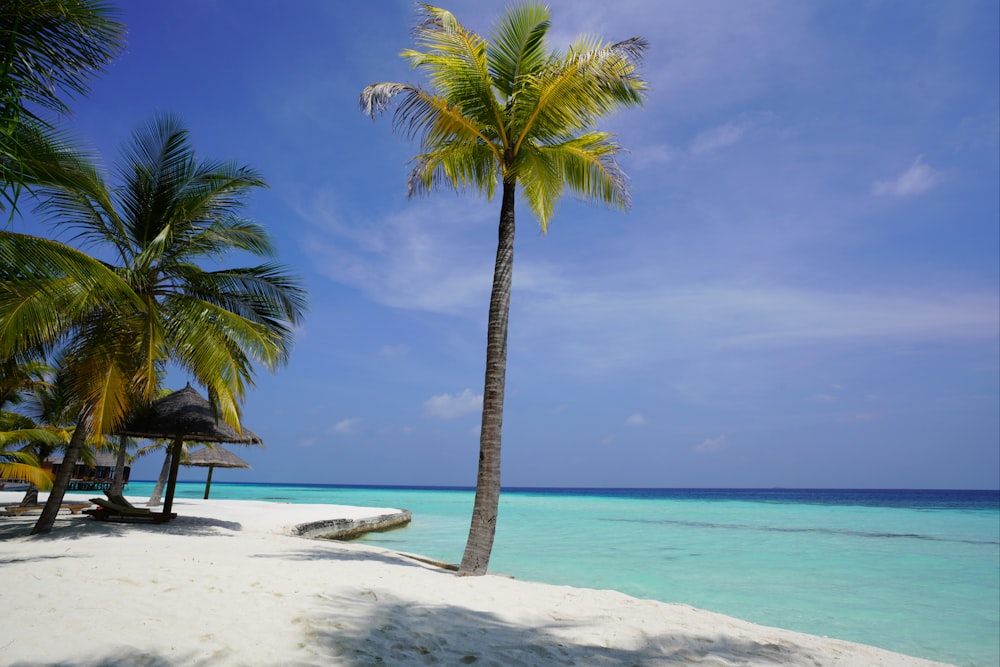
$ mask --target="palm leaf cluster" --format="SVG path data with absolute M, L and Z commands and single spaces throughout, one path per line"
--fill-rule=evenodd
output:
M 254 361 L 274 370 L 287 356 L 293 327 L 304 309 L 304 294 L 297 280 L 274 261 L 248 267 L 205 270 L 201 265 L 215 263 L 234 251 L 268 258 L 274 249 L 264 228 L 240 215 L 248 191 L 265 185 L 258 173 L 243 165 L 197 160 L 187 134 L 176 118 L 164 115 L 137 131 L 125 151 L 118 171 L 119 185 L 111 188 L 98 171 L 83 161 L 64 162 L 53 181 L 42 187 L 44 212 L 76 232 L 76 240 L 104 262 L 67 245 L 0 231 L 0 264 L 10 273 L 0 289 L 0 354 L 64 348 L 66 368 L 73 369 L 70 392 L 86 409 L 85 418 L 92 433 L 108 433 L 126 416 L 134 401 L 149 402 L 157 387 L 157 372 L 167 360 L 177 363 L 208 389 L 225 420 L 238 425 L 239 404 L 252 378 Z
M 637 70 L 648 44 L 639 38 L 608 44 L 583 36 L 562 55 L 549 51 L 545 38 L 550 26 L 548 9 L 539 4 L 525 4 L 511 9 L 488 41 L 461 25 L 449 11 L 423 5 L 423 19 L 414 30 L 418 49 L 404 50 L 401 55 L 427 74 L 430 89 L 408 84 L 382 82 L 366 87 L 359 101 L 364 112 L 374 117 L 397 99 L 393 127 L 420 141 L 422 152 L 416 156 L 409 181 L 410 194 L 422 194 L 445 182 L 459 189 L 474 188 L 492 198 L 501 182 L 519 183 L 544 231 L 564 190 L 626 210 L 630 204 L 627 182 L 614 157 L 622 149 L 611 134 L 593 129 L 595 121 L 618 109 L 641 104 L 646 86 Z
M 69 111 L 65 96 L 87 94 L 92 77 L 118 55 L 124 45 L 125 25 L 113 19 L 115 12 L 110 5 L 100 0 L 4 0 L 0 5 L 0 192 L 7 203 L 15 205 L 21 188 L 37 180 L 36 167 L 68 144 L 68 137 L 54 128 L 44 114 L 63 114 Z

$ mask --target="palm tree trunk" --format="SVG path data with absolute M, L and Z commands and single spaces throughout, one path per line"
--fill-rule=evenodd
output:
M 20 503 L 23 506 L 34 506 L 38 505 L 38 497 L 39 489 L 34 483 L 29 483 L 29 488 L 26 490 L 25 495 Z M 42 464 L 47 459 L 52 452 L 52 447 L 43 445 L 39 447 L 38 459 Z
M 31 533 L 32 535 L 43 534 L 50 532 L 61 506 L 75 466 L 85 441 L 87 429 L 82 416 L 75 429 L 65 452 L 63 460 L 55 479 L 47 501 L 38 520 Z
M 167 481 L 170 469 L 171 457 L 171 445 L 165 445 L 166 455 L 156 484 L 147 505 L 152 508 L 161 504 L 161 497 L 163 489 Z
M 26 491 L 25 494 L 20 503 L 21 506 L 34 506 L 38 504 L 38 496 L 39 488 L 32 483 L 29 483 L 29 487 Z
M 115 469 L 111 485 L 107 495 L 123 495 L 123 489 L 124 466 L 127 453 L 127 436 L 121 435 L 120 437 Z
M 489 312 L 487 347 L 479 462 L 475 499 L 468 540 L 458 572 L 460 576 L 486 574 L 496 529 L 501 481 L 501 444 L 507 349 L 507 338 L 512 279 L 515 223 L 514 212 L 515 181 L 504 181 L 499 228 L 499 238 Z

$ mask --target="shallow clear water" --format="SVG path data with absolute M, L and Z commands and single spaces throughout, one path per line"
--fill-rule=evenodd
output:
M 844 639 L 965 666 L 1000 665 L 1000 495 L 996 492 L 903 492 L 696 490 L 606 491 L 511 491 L 504 491 L 490 570 L 547 583 L 614 589 L 635 596 L 688 604 L 759 623 Z M 415 515 L 409 528 L 362 537 L 363 542 L 458 562 L 463 550 L 474 495 L 468 490 L 220 484 L 212 485 L 212 498 L 253 499 L 297 503 L 324 503 L 407 508 Z M 177 497 L 202 497 L 201 483 L 179 483 Z M 132 482 L 127 493 L 139 495 L 150 492 L 152 483 Z

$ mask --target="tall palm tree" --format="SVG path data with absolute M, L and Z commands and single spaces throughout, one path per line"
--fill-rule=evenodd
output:
M 34 386 L 30 408 L 25 411 L 39 427 L 57 437 L 39 438 L 30 438 L 23 449 L 30 451 L 42 464 L 52 454 L 60 448 L 64 449 L 69 444 L 74 427 L 73 422 L 79 412 L 79 406 L 70 403 L 67 388 L 67 375 L 63 369 L 61 355 L 56 355 L 52 361 L 53 365 L 46 374 L 48 381 Z M 32 484 L 21 501 L 21 505 L 37 505 L 39 486 Z M 90 453 L 90 447 L 85 446 L 80 457 L 86 459 Z M 48 489 L 51 484 L 43 488 Z
M 173 116 L 160 116 L 135 132 L 118 168 L 119 186 L 112 189 L 97 170 L 81 162 L 65 168 L 74 170 L 74 187 L 45 186 L 43 206 L 55 222 L 75 229 L 79 240 L 115 258 L 107 264 L 95 261 L 91 272 L 77 270 L 87 255 L 66 246 L 0 230 L 0 265 L 21 266 L 19 279 L 0 284 L 0 356 L 33 347 L 63 345 L 71 392 L 81 406 L 78 422 L 46 506 L 33 533 L 50 530 L 80 450 L 87 436 L 113 433 L 133 408 L 155 398 L 158 373 L 166 362 L 176 364 L 206 388 L 222 419 L 239 429 L 239 407 L 248 386 L 253 384 L 255 361 L 273 370 L 286 360 L 292 340 L 292 326 L 301 320 L 306 298 L 298 279 L 275 261 L 242 268 L 204 269 L 200 263 L 217 261 L 235 250 L 270 258 L 275 252 L 265 229 L 240 215 L 248 192 L 266 184 L 254 170 L 237 164 L 197 160 L 185 129 Z
M 630 204 L 626 181 L 614 158 L 620 149 L 612 135 L 593 129 L 596 120 L 618 109 L 641 105 L 646 85 L 636 72 L 647 46 L 639 37 L 610 44 L 580 37 L 564 55 L 548 50 L 545 39 L 550 26 L 548 8 L 531 2 L 508 10 L 488 41 L 461 25 L 450 12 L 423 4 L 423 20 L 414 28 L 417 49 L 404 50 L 400 55 L 427 73 L 431 87 L 385 82 L 368 85 L 359 97 L 362 110 L 373 118 L 397 99 L 394 128 L 420 138 L 421 150 L 409 179 L 409 195 L 426 193 L 442 184 L 458 189 L 473 188 L 492 198 L 501 185 L 499 239 L 489 312 L 484 395 L 476 494 L 469 536 L 459 574 L 485 574 L 492 549 L 500 490 L 500 454 L 507 348 L 507 335 L 513 258 L 515 193 L 519 185 L 544 232 L 563 189 L 625 210 Z
M 48 149 L 65 143 L 65 136 L 58 134 L 41 113 L 65 114 L 69 110 L 65 100 L 67 95 L 88 93 L 90 79 L 117 56 L 124 44 L 125 26 L 115 19 L 116 11 L 107 3 L 97 0 L 6 0 L 0 4 L 0 196 L 0 210 L 5 200 L 14 210 L 21 188 L 35 180 L 32 165 Z

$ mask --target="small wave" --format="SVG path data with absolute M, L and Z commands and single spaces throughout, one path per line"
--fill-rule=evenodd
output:
M 637 523 L 719 529 L 745 530 L 763 532 L 829 534 L 868 538 L 899 539 L 908 539 L 983 545 L 1000 545 L 1000 541 L 951 538 L 914 533 L 900 533 L 863 531 L 814 527 L 789 527 L 761 526 L 746 524 L 729 524 L 663 519 L 663 520 L 605 517 L 597 520 L 616 522 Z

